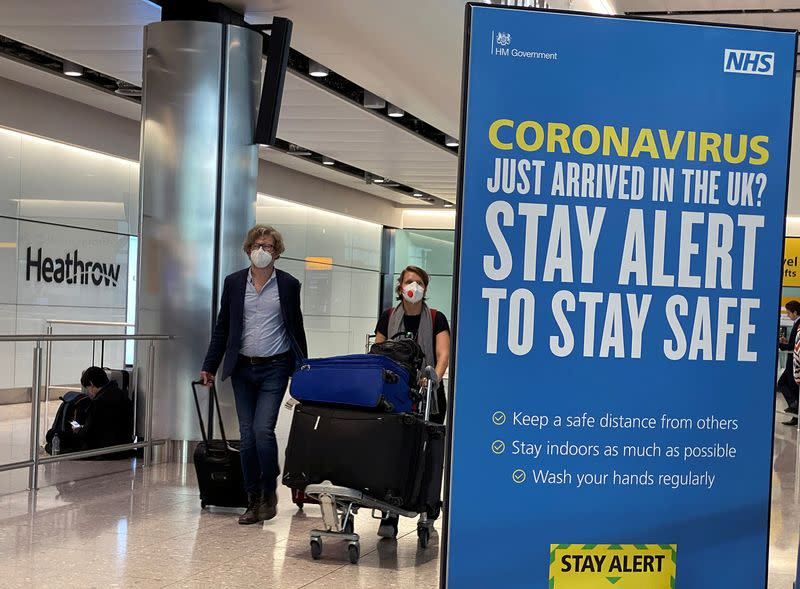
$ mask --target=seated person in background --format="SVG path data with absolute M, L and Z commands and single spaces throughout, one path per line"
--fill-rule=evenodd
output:
M 110 381 L 104 369 L 92 366 L 84 371 L 81 378 L 81 384 L 92 401 L 87 413 L 85 422 L 72 426 L 73 432 L 80 441 L 81 451 L 131 443 L 133 435 L 133 405 L 127 394 L 121 390 L 115 380 Z

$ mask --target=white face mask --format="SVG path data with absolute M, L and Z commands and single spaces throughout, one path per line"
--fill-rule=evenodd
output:
M 250 256 L 251 261 L 256 268 L 262 269 L 268 267 L 272 263 L 273 259 L 272 255 L 269 252 L 262 248 L 258 248 L 251 251 Z
M 424 296 L 425 289 L 416 282 L 411 282 L 413 283 L 408 284 L 403 287 L 402 295 L 405 300 L 410 303 L 416 303 L 421 302 Z

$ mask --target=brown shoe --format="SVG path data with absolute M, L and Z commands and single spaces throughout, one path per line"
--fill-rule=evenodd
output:
M 246 511 L 239 517 L 238 522 L 241 525 L 250 525 L 255 524 L 264 519 L 265 518 L 261 517 L 263 509 L 263 501 L 261 493 L 248 493 L 249 502 Z
M 276 492 L 266 493 L 266 492 L 262 494 L 262 509 L 263 521 L 272 520 L 277 514 L 277 506 L 278 500 Z

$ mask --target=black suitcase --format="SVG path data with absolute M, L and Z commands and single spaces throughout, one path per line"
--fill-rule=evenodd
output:
M 429 425 L 412 414 L 377 414 L 373 412 L 347 408 L 315 406 L 300 404 L 295 409 L 286 455 L 283 484 L 295 489 L 303 489 L 310 484 L 318 484 L 328 480 L 337 485 L 359 490 L 374 498 L 403 509 L 413 510 L 420 502 L 420 491 L 425 472 L 426 447 L 429 434 Z
M 196 447 L 193 458 L 200 490 L 201 508 L 209 506 L 230 507 L 247 507 L 248 499 L 244 487 L 238 440 L 228 440 L 225 434 L 216 389 L 212 383 L 209 387 L 209 393 L 213 398 L 222 439 L 208 439 L 197 393 L 197 386 L 202 384 L 201 380 L 191 383 L 203 440 Z
M 416 503 L 410 511 L 425 512 L 432 519 L 437 519 L 440 515 L 442 503 L 441 499 L 445 454 L 445 437 L 446 433 L 445 426 L 428 422 L 426 426 L 427 432 L 427 441 L 420 492 Z

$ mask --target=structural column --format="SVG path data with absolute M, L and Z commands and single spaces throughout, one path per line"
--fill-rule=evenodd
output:
M 154 23 L 145 28 L 140 173 L 141 228 L 137 332 L 172 334 L 179 339 L 159 345 L 154 381 L 154 439 L 198 440 L 197 419 L 189 385 L 198 375 L 207 346 L 225 275 L 245 265 L 240 243 L 247 228 L 254 223 L 257 173 L 257 148 L 253 140 L 260 84 L 262 35 L 242 27 L 211 22 L 175 21 Z M 141 371 L 136 375 L 140 393 L 149 379 Z M 141 348 L 136 356 L 140 361 L 147 356 Z

